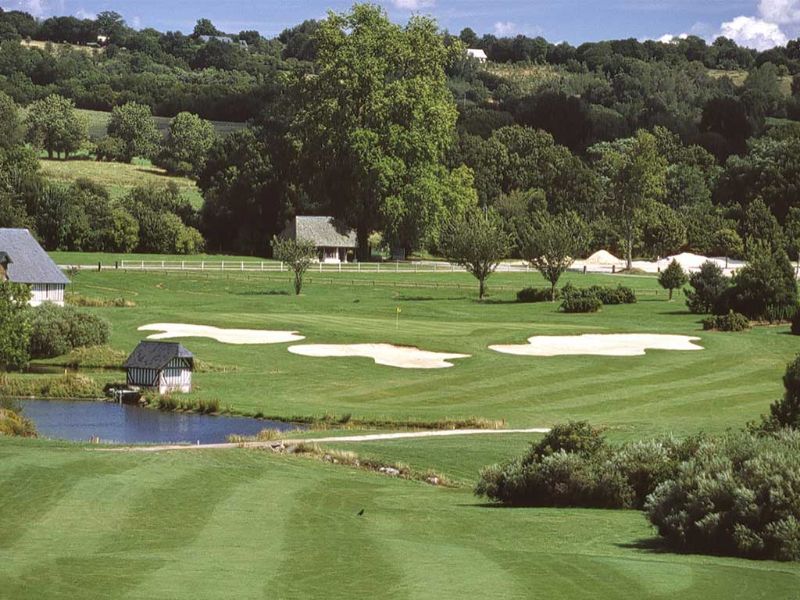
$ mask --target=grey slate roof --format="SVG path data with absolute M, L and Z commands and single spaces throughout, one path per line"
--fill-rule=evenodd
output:
M 337 226 L 332 217 L 324 216 L 297 216 L 289 225 L 283 235 L 294 239 L 311 241 L 318 247 L 357 248 L 357 243 L 356 231 Z
M 127 368 L 163 369 L 173 358 L 187 358 L 193 365 L 193 354 L 179 343 L 175 342 L 149 341 L 141 341 L 128 358 L 122 367 Z
M 15 283 L 36 284 L 70 284 L 69 280 L 42 248 L 27 229 L 20 229 L 0 228 L 0 252 L 5 252 L 11 259 L 8 269 L 8 280 Z

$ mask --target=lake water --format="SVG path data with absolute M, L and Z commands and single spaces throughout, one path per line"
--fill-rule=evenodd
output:
M 34 421 L 40 437 L 78 441 L 87 441 L 94 436 L 99 437 L 102 442 L 113 442 L 126 444 L 143 443 L 225 443 L 229 434 L 254 435 L 266 428 L 286 431 L 299 428 L 294 424 L 242 417 L 213 416 L 185 413 L 164 412 L 132 405 L 106 402 L 42 400 L 22 400 L 18 402 L 24 416 Z

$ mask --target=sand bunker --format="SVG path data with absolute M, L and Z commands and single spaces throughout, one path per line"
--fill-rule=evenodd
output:
M 295 354 L 313 357 L 362 357 L 374 359 L 375 363 L 381 365 L 409 369 L 435 369 L 452 367 L 448 360 L 463 358 L 467 358 L 471 355 L 439 353 L 421 350 L 415 347 L 399 346 L 388 344 L 342 344 L 338 345 L 330 344 L 305 344 L 288 347 L 289 351 Z
M 158 323 L 145 325 L 138 328 L 139 331 L 158 331 L 163 332 L 148 336 L 148 339 L 156 340 L 183 337 L 205 337 L 214 339 L 221 343 L 242 345 L 253 344 L 274 344 L 300 341 L 306 338 L 292 331 L 255 330 L 251 329 L 227 329 L 210 326 L 173 323 Z
M 690 351 L 703 350 L 703 348 L 692 343 L 701 338 L 678 335 L 646 334 L 586 334 L 575 336 L 536 336 L 529 338 L 527 344 L 509 345 L 491 345 L 489 349 L 506 354 L 530 356 L 590 355 L 613 356 L 637 356 L 644 355 L 647 349 Z

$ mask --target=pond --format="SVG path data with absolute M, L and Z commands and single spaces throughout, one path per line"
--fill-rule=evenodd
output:
M 125 444 L 148 443 L 198 443 L 202 444 L 226 442 L 229 434 L 254 435 L 264 429 L 286 431 L 300 428 L 295 424 L 242 417 L 211 416 L 198 414 L 165 412 L 132 405 L 107 402 L 45 400 L 20 400 L 18 404 L 24 416 L 34 421 L 40 437 L 77 441 L 88 441 L 93 437 L 98 437 L 101 441 Z

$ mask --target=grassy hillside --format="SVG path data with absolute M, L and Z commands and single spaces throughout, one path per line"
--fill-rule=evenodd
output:
M 100 184 L 107 188 L 113 198 L 125 195 L 132 187 L 144 185 L 165 185 L 172 182 L 179 187 L 183 195 L 198 209 L 203 203 L 202 196 L 194 181 L 184 177 L 170 176 L 162 169 L 142 161 L 131 164 L 95 161 L 88 158 L 67 161 L 40 159 L 42 174 L 48 179 L 68 184 L 80 178 L 85 178 Z
M 708 74 L 712 77 L 717 78 L 728 77 L 736 87 L 743 85 L 748 75 L 747 71 L 741 70 L 729 71 L 725 70 L 709 69 Z M 784 95 L 791 96 L 791 90 L 792 76 L 785 76 L 780 78 L 780 87 Z
M 391 342 L 435 351 L 471 354 L 471 358 L 457 360 L 452 368 L 426 371 L 398 369 L 377 365 L 365 358 L 311 358 L 289 354 L 285 344 L 257 346 L 224 345 L 204 338 L 187 339 L 186 344 L 203 361 L 240 367 L 235 373 L 197 373 L 197 398 L 216 399 L 238 411 L 282 416 L 350 413 L 355 416 L 430 419 L 474 416 L 506 420 L 512 426 L 544 426 L 568 419 L 588 419 L 627 437 L 659 432 L 721 431 L 757 418 L 781 392 L 781 374 L 786 363 L 797 351 L 796 341 L 782 328 L 760 328 L 741 334 L 702 332 L 698 316 L 689 314 L 680 300 L 668 304 L 654 277 L 568 276 L 577 285 L 626 283 L 640 291 L 638 305 L 608 306 L 596 315 L 565 315 L 553 303 L 517 304 L 513 292 L 529 284 L 544 285 L 539 275 L 502 274 L 490 280 L 496 289 L 485 303 L 477 302 L 474 280 L 463 274 L 310 274 L 303 296 L 290 295 L 289 274 L 81 272 L 73 283 L 72 289 L 87 296 L 134 299 L 135 309 L 94 309 L 112 322 L 112 345 L 128 352 L 145 335 L 136 328 L 149 323 L 172 322 L 232 327 L 299 331 L 311 343 Z M 541 358 L 508 356 L 488 350 L 490 344 L 521 343 L 534 334 L 575 334 L 592 332 L 668 333 L 700 336 L 703 352 L 650 351 L 646 356 L 629 358 L 588 356 Z
M 89 134 L 91 138 L 99 138 L 104 137 L 107 133 L 107 126 L 111 116 L 110 112 L 97 111 L 82 109 L 76 111 L 87 118 L 89 125 Z M 218 135 L 226 135 L 235 131 L 242 129 L 247 125 L 240 123 L 221 121 L 211 121 L 214 128 Z M 155 116 L 153 118 L 159 130 L 165 133 L 169 127 L 171 118 Z
M 55 444 L 0 441 L 0 562 L 0 595 L 9 598 L 162 598 L 468 598 L 472 597 L 577 599 L 586 597 L 615 599 L 680 598 L 708 600 L 734 598 L 791 598 L 800 582 L 800 570 L 794 565 L 662 553 L 652 549 L 653 532 L 639 513 L 627 511 L 529 509 L 501 510 L 485 507 L 466 489 L 443 489 L 293 457 L 276 457 L 257 450 L 168 454 L 105 453 Z
M 522 93 L 529 93 L 535 91 L 540 85 L 549 81 L 563 77 L 556 67 L 551 65 L 539 65 L 523 63 L 504 63 L 486 62 L 483 68 L 490 73 L 496 76 L 500 77 L 518 85 Z

